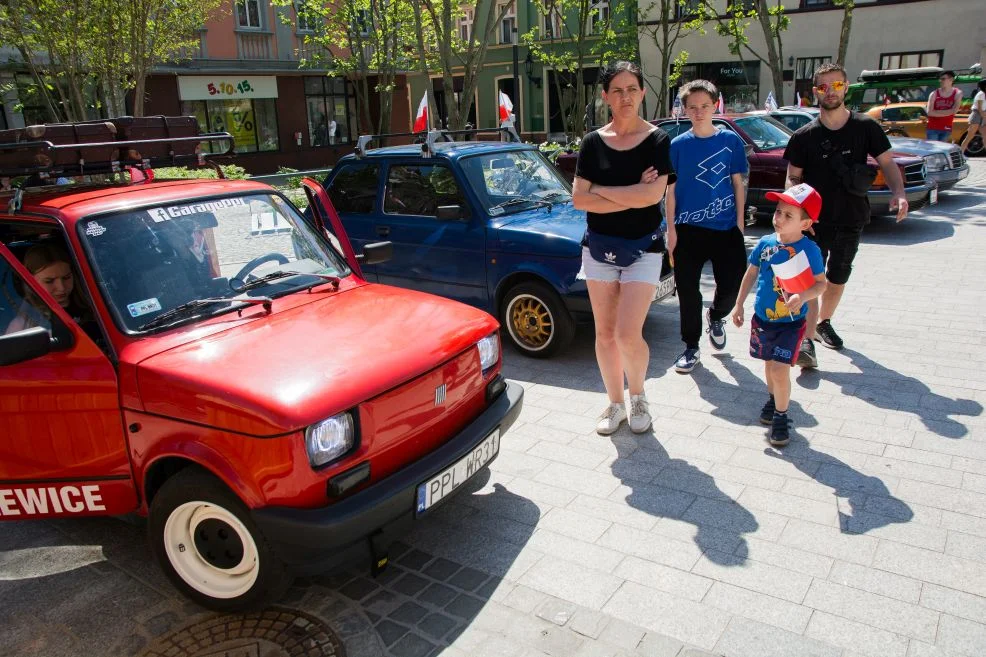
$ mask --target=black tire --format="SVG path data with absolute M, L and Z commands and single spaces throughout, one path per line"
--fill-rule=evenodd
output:
M 546 284 L 538 281 L 525 281 L 510 288 L 503 298 L 500 310 L 500 319 L 504 333 L 517 350 L 526 355 L 537 358 L 549 358 L 563 350 L 571 341 L 575 332 L 575 321 L 557 293 Z
M 986 152 L 986 144 L 984 144 L 984 139 L 981 135 L 975 136 L 964 153 L 967 157 L 978 157 L 983 156 L 984 152 Z M 968 132 L 963 134 L 961 138 L 958 142 L 960 146 L 968 134 Z
M 222 612 L 229 612 L 261 609 L 281 597 L 294 580 L 272 550 L 241 500 L 217 478 L 199 467 L 188 467 L 166 481 L 155 496 L 150 507 L 148 526 L 151 548 L 163 571 L 180 592 L 203 607 Z M 191 584 L 194 572 L 203 575 L 196 585 Z M 235 579 L 237 569 L 246 569 L 244 576 Z M 166 535 L 170 536 L 171 550 L 166 547 Z M 179 540 L 184 533 L 188 541 Z M 195 537 L 187 536 L 189 529 Z

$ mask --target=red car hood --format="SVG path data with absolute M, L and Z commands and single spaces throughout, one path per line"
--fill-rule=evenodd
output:
M 496 320 L 486 313 L 459 303 L 426 294 L 379 285 L 368 285 L 332 294 L 323 300 L 278 312 L 276 300 L 273 314 L 147 358 L 138 365 L 138 388 L 144 409 L 150 413 L 251 435 L 266 436 L 289 433 L 341 412 L 430 370 L 463 351 L 498 328 Z

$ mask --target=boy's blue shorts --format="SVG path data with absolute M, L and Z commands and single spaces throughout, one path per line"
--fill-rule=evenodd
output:
M 804 318 L 794 321 L 785 320 L 774 322 L 765 321 L 754 313 L 751 323 L 750 352 L 751 356 L 760 360 L 781 362 L 793 366 L 797 360 L 800 350 L 800 346 L 806 330 L 806 322 Z

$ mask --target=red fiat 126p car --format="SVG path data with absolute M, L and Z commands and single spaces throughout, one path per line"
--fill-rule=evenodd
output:
M 0 176 L 32 175 L 27 188 L 0 193 L 0 520 L 136 513 L 148 517 L 149 540 L 160 565 L 178 589 L 203 606 L 226 611 L 257 607 L 279 597 L 296 574 L 320 572 L 361 557 L 382 568 L 390 542 L 497 456 L 501 437 L 520 412 L 523 389 L 502 379 L 497 320 L 485 312 L 431 295 L 365 282 L 359 264 L 386 257 L 390 244 L 371 244 L 355 255 L 326 194 L 314 180 L 304 182 L 312 207 L 322 207 L 310 222 L 278 191 L 257 182 L 218 180 L 151 181 L 147 166 L 174 162 L 203 140 L 232 142 L 227 134 L 123 141 L 133 124 L 117 122 L 38 127 L 1 134 L 0 155 Z M 129 182 L 42 184 L 57 177 L 106 172 L 132 164 Z M 342 252 L 326 237 L 331 227 Z

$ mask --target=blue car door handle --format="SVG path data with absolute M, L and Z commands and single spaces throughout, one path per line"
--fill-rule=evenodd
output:
M 390 232 L 390 226 L 376 226 L 375 230 L 377 235 L 381 237 L 385 237 L 389 236 Z

